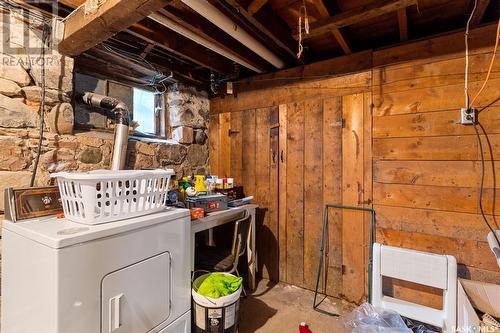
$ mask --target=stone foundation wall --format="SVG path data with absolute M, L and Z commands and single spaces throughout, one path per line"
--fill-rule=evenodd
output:
M 2 43 L 0 52 L 0 215 L 3 211 L 3 188 L 28 186 L 34 166 L 39 136 L 39 120 L 41 68 L 40 48 L 42 44 L 41 39 L 41 28 L 31 22 L 29 29 L 24 19 L 14 15 L 0 15 L 0 36 Z M 74 59 L 62 56 L 53 48 L 48 50 L 45 57 L 46 71 L 46 113 L 44 123 L 45 131 L 36 182 L 39 186 L 51 184 L 50 173 L 73 170 L 84 171 L 109 168 L 113 144 L 111 132 L 73 132 L 74 117 L 72 96 Z M 209 102 L 207 94 L 181 85 L 172 85 L 167 91 L 165 97 L 170 114 L 170 120 L 174 135 L 174 140 L 151 140 L 137 141 L 132 138 L 128 145 L 127 168 L 134 169 L 163 168 L 174 168 L 178 177 L 195 173 L 204 174 L 208 171 L 208 152 L 207 137 Z

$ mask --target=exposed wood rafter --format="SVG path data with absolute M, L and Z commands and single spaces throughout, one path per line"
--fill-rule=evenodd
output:
M 384 14 L 396 11 L 401 8 L 405 8 L 409 6 L 417 4 L 417 0 L 384 0 L 382 1 L 372 2 L 365 6 L 364 6 L 340 13 L 318 21 L 310 25 L 310 33 L 303 38 L 309 38 L 316 37 L 329 31 L 333 28 L 339 29 L 362 21 L 377 17 Z
M 289 29 L 279 25 L 279 18 L 276 17 L 276 14 L 268 15 L 273 17 L 269 19 L 261 20 L 266 22 L 266 26 L 255 16 L 254 16 L 236 0 L 224 0 L 232 7 L 245 19 L 254 26 L 258 30 L 277 45 L 295 58 L 296 53 L 295 50 L 295 42 L 291 36 Z M 266 15 L 262 9 L 258 14 L 261 15 Z
M 248 7 L 248 11 L 250 15 L 253 15 L 260 10 L 261 7 L 265 5 L 268 1 L 269 0 L 253 0 Z
M 80 54 L 104 41 L 118 32 L 125 29 L 156 11 L 167 5 L 172 0 L 107 0 L 95 13 L 85 14 L 85 7 L 79 7 L 72 13 L 68 17 L 65 23 L 65 31 L 63 40 L 59 43 L 59 51 L 63 54 L 73 56 Z
M 408 39 L 408 26 L 406 8 L 401 8 L 397 10 L 398 23 L 399 27 L 400 40 L 403 41 L 407 41 Z
M 330 30 L 345 54 L 350 54 L 353 52 L 352 51 L 349 45 L 341 31 L 336 27 L 332 27 Z M 328 10 L 323 1 L 324 0 L 312 0 L 313 3 L 316 8 L 320 14 L 321 16 L 325 18 L 330 17 L 330 14 Z
M 341 47 L 345 54 L 350 54 L 353 52 L 352 51 L 347 41 L 345 40 L 344 36 L 338 28 L 332 28 L 331 31 L 337 41 Z
M 479 24 L 481 22 L 487 8 L 489 6 L 490 0 L 478 0 L 477 8 L 476 9 L 475 14 L 471 21 L 471 26 L 475 26 Z
M 159 47 L 189 61 L 223 74 L 231 73 L 234 69 L 231 61 L 227 60 L 216 53 L 192 41 L 187 38 L 172 32 L 172 31 L 157 24 L 149 19 L 145 19 L 139 24 L 132 26 L 125 31 L 146 42 Z
M 255 68 L 257 72 L 263 72 L 272 68 L 256 54 L 252 53 L 247 47 L 223 32 L 207 20 L 187 7 L 169 6 L 152 15 L 151 18 L 160 23 L 166 25 L 187 37 L 192 36 L 197 36 L 193 40 L 208 47 L 213 46 L 212 50 L 249 68 Z M 187 31 L 187 34 L 183 34 L 180 30 Z

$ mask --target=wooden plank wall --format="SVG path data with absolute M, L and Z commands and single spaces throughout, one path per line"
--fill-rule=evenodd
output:
M 258 262 L 258 268 L 266 277 L 278 280 L 278 210 L 278 186 L 268 186 L 277 181 L 278 177 L 276 155 L 273 162 L 271 147 L 271 124 L 273 120 L 273 113 L 277 113 L 277 107 L 269 107 L 235 112 L 211 115 L 209 133 L 210 167 L 211 173 L 220 177 L 232 177 L 238 185 L 244 185 L 246 195 L 253 195 L 260 206 L 257 230 L 259 242 L 257 252 L 263 254 Z
M 259 91 L 259 83 L 248 82 L 249 90 L 232 96 L 212 100 L 210 132 L 211 168 L 222 176 L 251 174 L 267 177 L 259 168 L 273 159 L 259 160 L 268 139 L 260 138 L 257 119 L 260 109 L 279 108 L 279 151 L 284 151 L 284 159 L 295 163 L 279 163 L 277 186 L 283 193 L 271 205 L 278 205 L 266 224 L 272 231 L 274 244 L 260 245 L 268 250 L 278 243 L 280 252 L 264 260 L 269 267 L 276 265 L 280 280 L 311 289 L 317 256 L 320 227 L 317 223 L 318 203 L 341 202 L 358 205 L 373 206 L 377 212 L 377 242 L 456 256 L 460 265 L 459 276 L 489 282 L 500 283 L 500 273 L 485 240 L 488 231 L 478 215 L 479 151 L 473 128 L 457 125 L 459 110 L 463 105 L 463 32 L 372 52 L 372 69 L 359 73 L 319 80 L 272 85 L 268 83 Z M 349 224 L 347 219 L 362 218 L 351 213 L 328 212 L 334 227 L 330 228 L 326 285 L 328 295 L 341 295 L 353 302 L 360 302 L 359 285 L 366 284 L 366 274 L 358 273 L 367 264 L 354 254 L 367 251 L 367 231 L 362 224 Z M 497 161 L 500 157 L 500 59 L 497 59 L 488 85 L 475 105 L 483 109 L 479 118 L 493 148 L 487 152 L 485 206 L 491 220 L 499 214 L 498 195 L 494 198 L 494 190 L 500 186 L 491 172 L 500 170 L 497 162 L 493 168 L 490 160 Z M 473 96 L 484 79 L 494 40 L 495 26 L 491 25 L 471 31 L 470 92 Z M 240 128 L 251 136 L 242 140 L 241 145 L 255 154 L 255 162 L 250 155 L 240 163 L 233 150 L 241 143 L 226 134 L 229 129 Z M 419 290 L 428 292 L 429 306 L 437 302 L 439 294 L 428 290 Z M 341 131 L 337 130 L 342 116 L 346 127 Z M 258 193 L 264 184 L 250 184 Z M 402 295 L 408 286 L 400 285 Z M 255 135 L 249 132 L 253 125 Z M 323 189 L 322 194 L 314 185 Z
M 454 255 L 460 264 L 460 276 L 496 283 L 500 283 L 500 272 L 486 241 L 488 231 L 479 214 L 478 198 L 481 164 L 479 160 L 480 152 L 473 127 L 457 124 L 460 108 L 464 106 L 464 58 L 461 53 L 434 58 L 414 60 L 395 65 L 382 66 L 373 70 L 373 85 L 372 89 L 374 106 L 373 123 L 373 198 L 377 216 L 377 238 L 379 242 L 426 251 Z M 474 105 L 481 110 L 479 118 L 488 135 L 482 137 L 484 144 L 489 140 L 492 145 L 492 155 L 485 147 L 485 154 L 488 160 L 499 160 L 500 122 L 500 56 L 498 54 L 489 83 Z M 483 82 L 492 56 L 492 46 L 473 48 L 470 59 L 470 95 L 474 96 Z M 495 224 L 493 214 L 498 215 L 500 211 L 498 203 L 494 206 L 493 187 L 498 189 L 500 182 L 494 182 L 491 162 L 487 162 L 486 189 L 484 199 L 485 207 L 491 221 Z M 387 55 L 374 52 L 374 63 Z M 494 41 L 494 37 L 489 30 L 485 37 Z M 393 53 L 404 54 L 403 47 Z M 494 168 L 498 173 L 499 167 L 497 162 Z

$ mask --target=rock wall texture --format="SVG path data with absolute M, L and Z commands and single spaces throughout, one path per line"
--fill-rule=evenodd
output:
M 60 55 L 54 48 L 47 50 L 45 58 L 40 58 L 41 38 L 41 28 L 32 23 L 28 26 L 24 20 L 15 15 L 0 15 L 0 37 L 2 41 L 0 49 L 0 215 L 4 209 L 3 194 L 5 187 L 20 187 L 28 185 L 34 166 L 34 161 L 38 150 L 41 68 L 42 60 L 46 65 L 46 113 L 44 119 L 45 130 L 36 183 L 40 185 L 51 184 L 50 174 L 54 172 L 73 170 L 84 171 L 109 168 L 113 144 L 111 132 L 85 132 L 73 133 L 74 116 L 72 96 L 73 86 L 73 59 Z M 207 136 L 209 105 L 208 96 L 189 87 L 174 85 L 169 88 L 165 96 L 170 112 L 171 127 L 177 134 L 173 140 L 131 140 L 128 147 L 127 167 L 131 169 L 164 168 L 173 168 L 179 177 L 195 173 L 205 174 L 208 170 L 208 155 Z

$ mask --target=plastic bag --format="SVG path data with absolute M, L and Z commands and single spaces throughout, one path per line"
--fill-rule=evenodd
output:
M 401 316 L 397 313 L 393 311 L 378 309 L 368 303 L 364 303 L 345 317 L 344 324 L 346 328 L 346 332 L 359 333 L 413 333 L 405 324 Z
M 242 278 L 230 274 L 218 273 L 212 273 L 207 277 L 205 278 L 199 287 L 197 291 L 200 295 L 206 296 L 212 298 L 218 298 L 230 295 L 237 291 L 240 287 L 242 283 Z
M 442 331 L 439 329 L 415 320 L 407 319 L 409 318 L 403 318 L 404 321 L 407 326 L 415 333 L 438 333 Z

